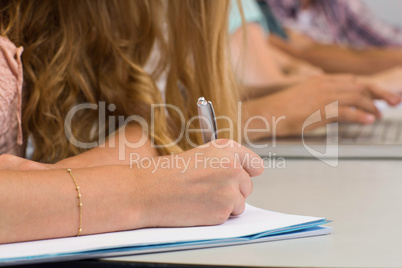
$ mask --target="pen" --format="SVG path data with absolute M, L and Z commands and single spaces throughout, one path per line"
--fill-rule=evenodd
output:
M 212 103 L 211 101 L 207 101 L 204 97 L 200 97 L 197 102 L 199 119 L 200 126 L 204 143 L 207 143 L 213 140 L 217 139 L 217 127 L 216 118 Z

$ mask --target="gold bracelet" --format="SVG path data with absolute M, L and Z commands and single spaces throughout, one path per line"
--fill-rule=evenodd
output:
M 79 200 L 79 205 L 78 203 L 79 209 L 79 227 L 77 237 L 80 236 L 80 235 L 82 231 L 82 202 L 81 198 L 80 187 L 79 187 L 73 174 L 71 169 L 67 169 L 68 174 L 69 173 L 73 180 L 76 187 L 78 200 Z

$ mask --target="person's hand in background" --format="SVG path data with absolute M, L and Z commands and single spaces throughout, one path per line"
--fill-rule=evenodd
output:
M 267 41 L 267 47 L 271 50 L 273 59 L 277 65 L 282 71 L 284 75 L 291 76 L 296 76 L 300 77 L 300 81 L 302 81 L 302 78 L 307 78 L 313 76 L 320 75 L 324 73 L 322 69 L 307 62 L 296 58 L 271 45 Z
M 276 132 L 272 134 L 272 127 L 270 133 L 253 133 L 250 139 L 257 139 L 269 135 L 283 136 L 300 135 L 303 130 L 303 125 L 308 117 L 318 110 L 325 111 L 325 107 L 331 103 L 338 102 L 338 107 L 336 115 L 311 126 L 309 130 L 335 121 L 344 122 L 351 122 L 365 124 L 373 123 L 377 119 L 382 116 L 374 104 L 374 99 L 380 99 L 385 100 L 388 104 L 393 106 L 400 103 L 401 97 L 397 94 L 382 89 L 375 86 L 359 83 L 355 77 L 350 75 L 340 75 L 336 76 L 323 76 L 312 78 L 302 83 L 284 90 L 259 98 L 244 102 L 245 113 L 243 122 L 255 116 L 262 116 L 267 119 L 271 126 L 274 125 L 273 118 L 277 119 L 282 116 L 286 116 L 276 124 Z M 256 119 L 249 124 L 248 128 L 258 129 L 262 129 L 266 128 L 266 124 L 262 120 Z

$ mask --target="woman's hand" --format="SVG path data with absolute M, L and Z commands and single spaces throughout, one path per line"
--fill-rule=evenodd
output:
M 262 159 L 253 152 L 233 141 L 227 140 L 217 140 L 210 143 L 174 156 L 164 156 L 155 158 L 145 159 L 133 165 L 136 176 L 135 183 L 141 185 L 135 197 L 141 204 L 143 226 L 188 226 L 220 224 L 227 220 L 230 215 L 240 215 L 245 209 L 245 199 L 252 193 L 252 183 L 250 177 L 261 175 L 263 168 Z
M 282 116 L 283 120 L 279 121 L 276 126 L 276 136 L 300 135 L 303 129 L 303 125 L 307 118 L 317 111 L 321 111 L 323 120 L 311 126 L 315 128 L 336 121 L 366 124 L 372 123 L 382 116 L 372 101 L 375 99 L 382 99 L 391 105 L 396 105 L 400 103 L 401 97 L 397 94 L 379 88 L 375 86 L 358 83 L 354 76 L 346 75 L 340 75 L 336 76 L 321 76 L 310 79 L 298 85 L 276 93 L 254 100 L 249 101 L 244 104 L 246 112 L 246 120 L 256 116 L 261 115 L 273 124 L 272 118 L 278 119 Z M 257 129 L 267 128 L 265 123 L 256 119 L 247 127 Z M 326 114 L 328 105 L 338 101 L 337 111 L 332 110 L 330 115 Z M 252 139 L 268 136 L 267 133 L 257 133 Z
M 250 195 L 252 188 L 250 177 L 260 175 L 263 169 L 261 158 L 247 149 L 232 141 L 218 140 L 206 145 L 182 153 L 175 156 L 149 157 L 133 163 L 131 169 L 128 165 L 102 166 L 88 168 L 72 169 L 81 191 L 83 206 L 82 235 L 151 227 L 170 227 L 222 224 L 231 215 L 239 215 L 244 211 L 246 197 Z M 8 156 L 2 156 L 0 176 L 0 244 L 4 243 L 60 237 L 75 236 L 79 227 L 78 201 L 74 183 L 71 177 L 65 169 L 45 169 L 49 166 L 22 159 Z

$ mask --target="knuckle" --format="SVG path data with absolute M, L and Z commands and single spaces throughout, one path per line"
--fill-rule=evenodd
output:
M 218 211 L 216 217 L 217 224 L 221 224 L 225 222 L 230 216 L 230 215 L 232 212 L 231 208 L 228 206 L 226 206 Z
M 340 120 L 342 121 L 347 120 L 353 117 L 354 113 L 353 109 L 352 109 L 349 107 L 345 107 L 341 109 L 339 109 L 338 114 Z
M 362 93 L 366 92 L 366 86 L 362 84 L 358 84 L 356 83 L 354 88 L 356 92 L 357 91 L 358 93 Z
M 233 203 L 236 199 L 239 193 L 239 185 L 230 184 L 226 185 L 222 190 L 221 188 L 221 192 L 222 200 L 221 198 L 222 204 L 227 204 L 222 207 L 226 207 L 232 205 Z
M 219 139 L 215 140 L 215 141 L 217 145 L 222 145 L 233 146 L 236 142 L 234 141 L 229 139 L 223 138 L 224 139 Z
M 355 104 L 360 102 L 362 98 L 363 97 L 358 94 L 352 94 L 350 98 L 353 103 Z
M 240 203 L 236 209 L 236 215 L 239 215 L 243 213 L 245 209 L 245 201 L 241 203 L 241 205 Z
M 223 161 L 222 164 L 222 165 L 228 173 L 228 177 L 229 176 L 238 172 L 242 169 L 241 160 L 231 154 L 229 155 L 225 155 L 227 161 Z
M 219 145 L 224 145 L 228 143 L 229 141 L 229 139 L 217 139 L 215 142 Z
M 236 165 L 235 161 L 231 160 L 233 161 L 227 162 L 225 167 L 231 172 L 233 172 L 234 168 L 235 170 Z
M 251 179 L 249 185 L 245 194 L 245 198 L 246 198 L 251 195 L 251 194 L 253 191 L 253 189 L 254 187 L 252 182 Z
M 232 203 L 228 202 L 223 202 L 218 205 L 215 205 L 213 210 L 212 211 L 212 216 L 216 224 L 220 224 L 225 222 L 229 217 L 231 214 L 233 210 L 233 206 Z
M 237 176 L 240 175 L 244 172 L 244 170 L 241 164 L 236 161 L 232 161 L 231 164 L 231 171 L 234 173 L 232 174 Z
M 235 141 L 230 139 L 217 139 L 212 142 L 212 144 L 216 146 L 217 149 L 226 149 L 224 148 L 236 149 L 241 148 L 241 145 Z

